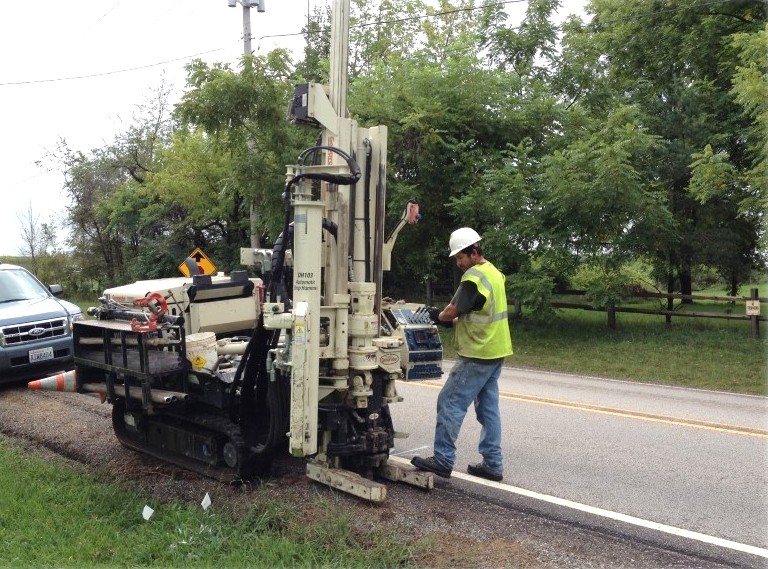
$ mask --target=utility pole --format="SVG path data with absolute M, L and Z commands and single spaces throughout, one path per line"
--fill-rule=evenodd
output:
M 265 12 L 265 0 L 228 0 L 228 7 L 236 7 L 237 3 L 241 5 L 243 10 L 243 33 L 244 55 L 252 55 L 252 50 L 251 44 L 252 36 L 251 31 L 250 8 L 253 7 L 257 7 L 258 12 L 262 13 Z
M 244 55 L 248 56 L 252 55 L 251 39 L 252 40 L 250 12 L 250 7 L 257 7 L 258 12 L 262 13 L 265 12 L 265 0 L 228 0 L 228 7 L 236 7 L 237 3 L 241 5 L 243 10 L 243 51 Z M 250 223 L 250 245 L 252 249 L 256 249 L 260 247 L 260 242 L 258 234 L 258 212 L 255 203 L 251 200 L 249 213 Z M 249 151 L 253 148 L 250 140 L 248 143 Z

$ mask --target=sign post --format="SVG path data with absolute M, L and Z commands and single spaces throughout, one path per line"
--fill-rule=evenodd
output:
M 759 338 L 759 321 L 760 311 L 759 290 L 756 288 L 751 288 L 750 295 L 751 300 L 746 301 L 746 313 L 750 318 L 752 326 L 752 336 L 755 338 Z

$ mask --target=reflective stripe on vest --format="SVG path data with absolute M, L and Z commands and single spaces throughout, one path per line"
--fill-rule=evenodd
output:
M 504 357 L 513 353 L 507 318 L 507 308 L 505 288 L 505 277 L 488 261 L 467 269 L 462 277 L 462 281 L 469 281 L 475 284 L 479 292 L 486 300 L 481 309 L 460 315 L 456 332 L 456 345 L 457 353 L 462 356 L 483 359 L 494 359 Z

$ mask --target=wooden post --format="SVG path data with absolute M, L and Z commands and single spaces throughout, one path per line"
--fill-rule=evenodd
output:
M 670 328 L 672 321 L 672 317 L 671 313 L 674 309 L 674 300 L 671 296 L 667 300 L 667 309 L 668 313 L 665 316 L 665 325 Z
M 750 318 L 751 322 L 751 326 L 753 338 L 760 338 L 759 327 L 759 314 L 753 314 Z M 752 288 L 750 291 L 750 298 L 753 302 L 759 300 L 758 288 Z
M 667 309 L 668 313 L 665 315 L 665 325 L 670 328 L 672 320 L 671 313 L 674 307 L 674 300 L 670 295 L 667 299 Z M 674 291 L 674 277 L 670 271 L 667 276 L 667 293 L 671 295 Z

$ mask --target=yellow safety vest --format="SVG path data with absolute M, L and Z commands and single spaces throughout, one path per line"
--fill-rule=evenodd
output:
M 510 331 L 507 316 L 507 305 L 505 287 L 505 276 L 489 262 L 485 261 L 470 268 L 464 272 L 461 280 L 473 282 L 481 295 L 485 297 L 486 301 L 480 310 L 461 314 L 458 318 L 455 337 L 456 351 L 462 357 L 491 360 L 505 357 L 513 353 Z

